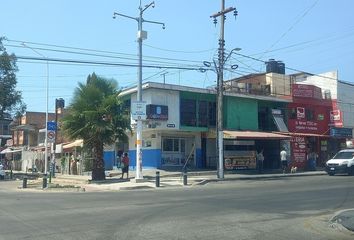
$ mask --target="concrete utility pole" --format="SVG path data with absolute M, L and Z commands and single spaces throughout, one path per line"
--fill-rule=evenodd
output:
M 217 24 L 217 17 L 220 17 L 220 33 L 218 53 L 218 66 L 216 66 L 217 74 L 217 140 L 218 162 L 218 171 L 217 175 L 219 179 L 224 179 L 224 167 L 223 144 L 223 72 L 225 60 L 224 52 L 225 48 L 224 32 L 225 14 L 229 13 L 229 12 L 233 11 L 235 16 L 237 15 L 236 8 L 232 7 L 225 9 L 225 0 L 221 0 L 221 10 L 218 12 L 210 16 L 210 17 L 214 19 L 214 23 Z M 217 64 L 214 62 L 215 66 Z
M 113 18 L 116 18 L 116 16 L 119 16 L 135 20 L 138 22 L 138 34 L 137 32 L 138 48 L 139 59 L 138 62 L 138 73 L 137 96 L 137 101 L 142 103 L 142 44 L 143 40 L 147 39 L 147 32 L 142 30 L 142 26 L 143 22 L 152 23 L 162 25 L 163 29 L 165 28 L 165 24 L 160 22 L 150 21 L 143 19 L 143 15 L 144 11 L 150 7 L 155 7 L 155 3 L 152 2 L 142 7 L 141 0 L 140 0 L 139 11 L 139 17 L 133 17 L 115 12 L 114 13 Z M 135 179 L 143 179 L 142 170 L 142 120 L 138 118 L 137 123 L 137 128 L 136 151 L 136 175 Z

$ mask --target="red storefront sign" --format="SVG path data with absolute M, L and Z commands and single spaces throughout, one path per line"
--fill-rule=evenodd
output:
M 305 137 L 304 137 L 298 136 L 300 137 L 292 137 L 291 140 L 291 150 L 292 148 L 291 155 L 292 162 L 291 164 L 292 166 L 296 166 L 300 168 L 304 168 L 306 165 L 306 142 Z
M 319 106 L 307 104 L 295 103 L 290 103 L 289 106 L 290 110 L 294 112 L 288 120 L 288 128 L 290 132 L 303 133 L 307 133 L 323 135 L 328 135 L 329 125 L 330 121 L 329 117 L 330 107 L 323 106 Z M 310 98 L 309 101 L 310 103 Z
M 293 97 L 308 98 L 318 99 L 322 99 L 322 95 L 321 88 L 312 85 L 298 84 L 293 84 L 292 87 L 292 95 Z
M 331 111 L 330 112 L 330 121 L 329 126 L 339 127 L 343 127 L 342 114 L 340 110 L 339 109 L 335 109 Z

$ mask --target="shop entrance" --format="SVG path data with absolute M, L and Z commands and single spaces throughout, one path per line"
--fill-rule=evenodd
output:
M 162 155 L 162 160 L 161 165 L 164 166 L 183 166 L 186 162 L 188 160 L 188 165 L 191 166 L 195 166 L 194 154 L 193 149 L 194 139 L 192 138 L 174 137 L 162 137 L 161 145 Z
M 263 149 L 264 160 L 263 164 L 263 168 L 266 169 L 279 169 L 280 167 L 280 154 L 279 156 L 280 150 L 280 144 L 279 140 L 267 140 L 263 139 L 265 140 L 257 140 L 256 142 L 256 146 L 257 152 L 261 151 Z

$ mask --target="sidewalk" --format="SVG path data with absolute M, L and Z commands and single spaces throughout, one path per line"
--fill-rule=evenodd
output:
M 269 179 L 295 177 L 321 175 L 326 175 L 326 172 L 322 171 L 304 172 L 292 173 L 294 174 L 272 173 L 259 174 L 253 173 L 241 172 L 232 173 L 226 172 L 223 179 L 218 179 L 216 175 L 216 171 L 191 171 L 187 173 L 187 185 L 184 185 L 184 178 L 181 172 L 173 171 L 158 170 L 160 174 L 160 188 L 175 187 L 189 187 L 199 185 L 204 185 L 210 182 L 246 180 Z M 130 172 L 130 179 L 120 179 L 120 171 L 110 171 L 106 172 L 106 180 L 100 181 L 91 181 L 91 176 L 85 175 L 65 175 L 57 174 L 55 178 L 52 179 L 52 184 L 67 185 L 73 185 L 82 188 L 86 191 L 110 191 L 140 189 L 149 189 L 156 188 L 156 170 L 143 170 L 144 179 L 137 182 L 134 178 L 135 174 L 134 170 Z

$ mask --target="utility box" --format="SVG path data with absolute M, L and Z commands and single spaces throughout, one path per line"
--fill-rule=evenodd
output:
M 143 31 L 138 31 L 137 36 L 138 39 L 146 40 L 147 38 L 147 31 L 145 31 L 141 30 Z

